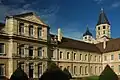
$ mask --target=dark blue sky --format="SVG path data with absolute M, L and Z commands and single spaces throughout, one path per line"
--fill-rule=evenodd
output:
M 0 16 L 0 20 L 3 21 L 5 16 L 7 15 L 14 14 L 22 13 L 32 11 L 36 12 L 44 22 L 51 26 L 51 32 L 53 33 L 57 33 L 57 28 L 61 27 L 64 36 L 71 37 L 76 39 L 80 39 L 81 38 L 83 33 L 84 33 L 86 29 L 86 26 L 87 24 L 90 29 L 90 30 L 93 34 L 95 37 L 95 26 L 98 20 L 98 18 L 100 11 L 101 7 L 105 9 L 104 10 L 107 16 L 110 23 L 111 23 L 111 27 L 112 37 L 115 38 L 120 37 L 120 30 L 119 32 L 120 26 L 119 28 L 120 22 L 120 0 L 0 0 L 0 8 L 1 12 Z

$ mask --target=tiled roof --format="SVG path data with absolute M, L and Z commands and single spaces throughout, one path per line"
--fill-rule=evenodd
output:
M 92 52 L 101 53 L 99 49 L 97 49 L 99 48 L 94 45 L 96 44 L 92 44 L 81 41 L 76 40 L 64 37 L 63 37 L 61 42 L 58 43 L 58 47 L 63 48 L 77 49 L 80 50 L 84 51 L 88 51 Z M 54 35 L 52 35 L 50 36 L 54 37 Z
M 120 38 L 115 38 L 117 39 L 112 39 L 106 42 L 106 47 L 107 48 L 103 49 L 103 42 L 95 45 L 100 49 L 100 50 L 102 53 L 109 52 L 117 51 L 120 50 Z

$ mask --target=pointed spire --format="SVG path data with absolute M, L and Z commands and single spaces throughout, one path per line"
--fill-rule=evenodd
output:
M 105 9 L 101 8 L 101 12 L 104 12 L 104 10 Z
M 83 35 L 84 36 L 88 35 L 92 36 L 92 34 L 89 30 L 88 26 L 87 24 L 86 28 L 87 26 L 86 31 Z
M 104 14 L 104 9 L 102 7 L 101 10 L 98 21 L 97 25 L 104 24 L 110 24 L 105 13 Z

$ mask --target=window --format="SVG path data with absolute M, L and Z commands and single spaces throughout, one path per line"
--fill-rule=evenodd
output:
M 119 68 L 119 74 L 120 72 L 120 65 L 118 66 Z
M 104 29 L 107 27 L 103 26 L 103 30 Z
M 92 65 L 90 68 L 90 69 L 91 74 L 93 70 L 92 69 Z
M 42 34 L 42 28 L 38 28 L 38 38 L 41 38 Z
M 85 56 L 85 60 L 87 60 L 87 53 Z
M 24 23 L 20 23 L 19 26 L 19 34 L 22 35 L 24 34 Z
M 24 70 L 24 63 L 21 63 L 21 62 L 17 65 L 23 70 Z
M 29 25 L 29 36 L 33 36 L 33 25 Z
M 60 51 L 60 59 L 62 59 L 62 51 Z
M 114 66 L 112 66 L 111 67 L 114 71 Z
M 5 74 L 5 65 L 4 64 L 0 64 L 0 76 L 6 75 Z
M 80 54 L 80 60 L 82 60 L 82 54 Z
M 0 54 L 4 54 L 4 43 L 0 43 Z
M 95 66 L 95 75 L 97 72 L 97 66 Z
M 74 66 L 74 74 L 76 74 L 76 70 L 77 72 L 76 67 L 76 66 Z
M 87 76 L 87 66 L 85 66 L 85 73 Z
M 24 45 L 20 45 L 19 48 L 19 55 L 22 56 L 24 55 Z
M 103 34 L 105 34 L 105 31 L 103 31 Z
M 67 69 L 70 73 L 70 66 L 67 66 Z
M 80 66 L 80 74 L 82 74 L 82 66 Z
M 107 59 L 107 56 L 104 56 L 104 61 L 108 60 Z
M 41 77 L 42 73 L 42 63 L 38 64 L 38 76 Z
M 33 56 L 33 46 L 29 46 L 29 56 Z
M 97 58 L 95 55 L 95 62 Z
M 100 30 L 100 27 L 98 27 L 98 30 Z
M 76 58 L 76 53 L 74 53 L 74 61 Z
M 38 56 L 41 57 L 42 57 L 42 47 L 39 47 L 38 50 Z
M 87 39 L 86 35 L 85 38 L 86 39 Z
M 101 72 L 101 67 L 99 67 L 99 72 Z
M 61 71 L 63 67 L 61 65 L 60 67 Z
M 119 55 L 119 61 L 120 59 L 120 53 Z
M 98 35 L 100 35 L 100 32 L 98 32 Z
M 33 63 L 30 63 L 29 66 L 29 78 L 33 78 Z
M 111 55 L 111 60 L 115 59 L 114 58 L 114 55 Z
M 101 59 L 101 58 L 99 55 L 99 63 Z
M 67 52 L 67 59 L 70 59 L 70 54 L 71 53 Z
M 92 60 L 92 55 L 90 55 L 90 60 Z

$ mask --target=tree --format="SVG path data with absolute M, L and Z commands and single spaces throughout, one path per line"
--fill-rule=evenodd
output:
M 118 80 L 118 77 L 115 72 L 111 69 L 109 65 L 107 65 L 99 77 L 99 80 Z
M 11 76 L 10 80 L 28 80 L 28 77 L 26 73 L 19 67 L 20 68 L 17 68 L 13 74 Z
M 43 74 L 39 80 L 69 80 L 68 76 L 66 76 L 68 75 L 64 73 L 56 64 L 52 62 L 49 66 L 48 68 Z
M 69 79 L 73 78 L 72 77 L 71 73 L 67 70 L 69 69 L 64 68 L 64 70 L 62 70 L 66 73 L 64 74 L 67 74 Z

